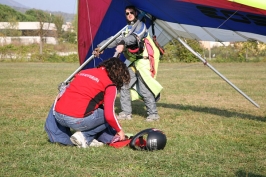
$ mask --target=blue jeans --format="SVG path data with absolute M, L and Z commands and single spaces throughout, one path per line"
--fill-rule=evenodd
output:
M 103 132 L 109 125 L 106 121 L 104 117 L 104 113 L 103 109 L 99 109 L 101 108 L 97 109 L 90 115 L 86 117 L 82 118 L 77 118 L 69 116 L 59 113 L 55 111 L 55 117 L 58 123 L 62 125 L 63 126 L 68 127 L 74 130 L 82 132 L 87 142 L 88 143 L 89 143 L 96 137 L 98 133 Z

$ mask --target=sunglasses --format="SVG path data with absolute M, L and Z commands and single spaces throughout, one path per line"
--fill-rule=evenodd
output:
M 129 14 L 134 14 L 134 12 L 132 11 L 128 12 L 126 12 L 127 17 Z

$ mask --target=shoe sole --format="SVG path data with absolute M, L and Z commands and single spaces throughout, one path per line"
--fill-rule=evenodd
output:
M 104 143 L 100 142 L 96 141 L 98 142 L 95 141 L 92 141 L 90 145 L 88 146 L 95 147 L 99 147 L 104 145 Z
M 122 115 L 118 115 L 117 118 L 119 120 L 130 120 L 133 118 L 131 116 L 133 115 L 129 114 L 128 115 L 126 114 L 120 114 Z M 128 116 L 129 116 L 129 117 L 128 118 Z
M 96 144 L 92 143 L 88 146 L 93 147 L 100 147 L 104 145 L 105 144 Z
M 79 148 L 83 147 L 82 146 L 82 143 L 75 137 L 70 137 L 71 142 L 74 144 Z
M 159 119 L 146 119 L 147 122 L 159 121 Z
M 129 117 L 131 118 L 125 117 L 119 117 L 118 115 L 117 119 L 120 120 L 131 120 L 133 118 Z
M 116 118 L 119 120 L 132 120 L 132 118 Z

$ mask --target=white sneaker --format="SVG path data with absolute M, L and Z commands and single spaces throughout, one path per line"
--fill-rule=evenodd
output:
M 118 120 L 131 120 L 132 118 L 132 114 L 127 114 L 123 112 L 120 112 L 117 117 Z
M 87 148 L 88 146 L 86 142 L 86 140 L 82 133 L 83 132 L 78 131 L 74 133 L 70 138 L 71 142 L 77 146 L 77 147 L 82 148 L 80 147 L 84 148 Z
M 158 114 L 153 114 L 149 115 L 146 119 L 146 121 L 150 122 L 153 121 L 158 121 L 160 117 Z
M 93 147 L 97 147 L 102 146 L 105 144 L 101 142 L 100 142 L 95 139 L 94 138 L 92 142 L 91 142 L 89 146 Z

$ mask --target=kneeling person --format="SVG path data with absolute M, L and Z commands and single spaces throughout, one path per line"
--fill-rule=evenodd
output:
M 117 93 L 124 84 L 128 84 L 130 80 L 129 72 L 125 64 L 118 58 L 110 58 L 95 68 L 83 70 L 76 74 L 74 78 L 70 83 L 60 98 L 58 98 L 55 107 L 55 118 L 57 122 L 63 126 L 70 128 L 77 131 L 70 138 L 73 144 L 85 148 L 91 145 L 94 139 L 102 132 L 111 127 L 117 134 L 121 140 L 125 140 L 125 135 L 115 115 L 114 106 Z

